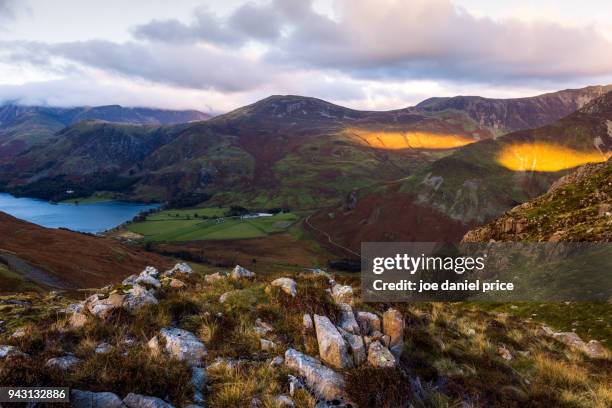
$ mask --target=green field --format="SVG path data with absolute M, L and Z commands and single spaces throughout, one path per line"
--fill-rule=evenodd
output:
M 223 208 L 207 208 L 203 209 L 181 210 L 169 210 L 151 215 L 144 221 L 127 225 L 127 230 L 144 236 L 145 240 L 152 241 L 180 241 L 242 239 L 262 237 L 271 234 L 284 231 L 297 220 L 297 216 L 290 213 L 282 213 L 269 217 L 263 217 L 242 220 L 238 217 L 223 217 L 227 209 Z

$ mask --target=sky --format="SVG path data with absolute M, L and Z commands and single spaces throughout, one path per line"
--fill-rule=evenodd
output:
M 197 0 L 53 0 L 0 0 L 0 101 L 61 106 L 118 104 L 223 113 L 274 94 L 296 94 L 316 97 L 356 109 L 385 110 L 407 107 L 433 96 L 474 95 L 503 98 L 529 96 L 562 89 L 612 83 L 612 1 L 522 0 Z

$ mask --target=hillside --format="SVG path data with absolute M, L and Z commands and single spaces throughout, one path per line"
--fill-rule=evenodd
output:
M 208 119 L 210 115 L 192 110 L 181 111 L 145 108 L 130 108 L 117 105 L 90 107 L 61 108 L 40 106 L 25 106 L 13 104 L 5 104 L 0 106 L 0 164 L 7 162 L 13 157 L 33 146 L 45 143 L 57 132 L 66 127 L 87 120 L 98 120 L 115 123 L 163 125 L 204 120 Z
M 608 242 L 612 241 L 612 158 L 605 163 L 586 165 L 563 177 L 554 183 L 546 194 L 514 208 L 493 222 L 468 232 L 463 239 L 467 242 L 508 241 L 603 241 Z
M 572 169 L 589 162 L 601 162 L 610 157 L 612 150 L 612 93 L 608 93 L 586 105 L 578 111 L 544 127 L 512 133 L 499 138 L 486 140 L 464 146 L 420 169 L 412 175 L 393 183 L 382 184 L 357 191 L 343 205 L 318 213 L 313 219 L 314 224 L 353 249 L 357 249 L 360 241 L 381 241 L 401 239 L 419 241 L 427 240 L 432 231 L 443 231 L 451 228 L 453 235 L 441 235 L 458 241 L 469 229 L 492 220 L 517 205 L 545 193 L 552 183 Z M 398 208 L 412 208 L 411 214 L 426 212 L 428 222 L 420 222 L 420 217 L 412 218 Z M 390 229 L 380 228 L 385 222 L 392 225 L 396 219 L 401 226 Z M 360 240 L 354 239 L 355 225 L 359 225 Z M 403 229 L 408 233 L 391 235 Z
M 125 125 L 77 125 L 61 131 L 44 146 L 35 147 L 17 156 L 18 166 L 4 166 L 0 182 L 10 192 L 60 200 L 66 188 L 78 190 L 96 183 L 96 189 L 119 191 L 122 198 L 161 201 L 185 195 L 200 195 L 202 199 L 212 196 L 212 205 L 239 203 L 252 207 L 273 207 L 284 206 L 303 209 L 319 208 L 334 204 L 355 190 L 416 175 L 420 169 L 464 146 L 495 137 L 500 132 L 461 109 L 424 109 L 430 102 L 420 107 L 383 112 L 352 110 L 315 98 L 276 95 L 204 122 L 159 127 L 154 130 L 127 130 Z M 581 104 L 598 93 L 600 87 L 522 99 L 522 104 L 537 104 L 542 114 L 539 121 L 554 120 L 574 104 Z M 138 140 L 152 139 L 145 143 L 134 143 L 134 133 L 146 135 Z M 111 147 L 97 141 L 107 139 L 109 133 L 114 135 Z M 557 104 L 540 102 L 552 99 L 566 103 L 562 109 Z M 121 180 L 119 187 L 98 180 Z M 87 150 L 80 147 L 84 140 Z M 111 155 L 110 163 L 104 161 Z
M 427 112 L 439 112 L 447 110 L 456 110 L 465 112 L 476 122 L 491 129 L 498 135 L 520 130 L 532 129 L 546 125 L 574 112 L 583 107 L 591 101 L 612 90 L 612 85 L 605 86 L 592 86 L 580 89 L 570 89 L 531 97 L 508 99 L 495 99 L 476 96 L 460 96 L 443 98 L 437 97 L 428 99 L 416 105 L 417 110 Z
M 533 320 L 518 319 L 506 313 L 487 312 L 461 304 L 438 303 L 368 304 L 361 301 L 358 285 L 352 280 L 318 271 L 293 275 L 252 272 L 237 265 L 231 272 L 195 265 L 179 264 L 165 273 L 151 267 L 126 279 L 122 285 L 109 286 L 78 302 L 60 296 L 0 298 L 6 332 L 0 334 L 0 384 L 21 386 L 46 385 L 71 387 L 73 406 L 103 405 L 152 406 L 168 408 L 193 404 L 215 408 L 254 407 L 378 407 L 382 408 L 447 406 L 520 407 L 610 407 L 610 352 L 597 340 L 571 332 L 558 332 Z
M 72 289 L 96 287 L 120 280 L 136 268 L 143 268 L 148 263 L 154 261 L 166 265 L 168 261 L 163 257 L 121 244 L 117 240 L 82 234 L 66 230 L 45 228 L 17 219 L 0 211 L 0 292 L 10 292 L 37 287 L 48 289 Z

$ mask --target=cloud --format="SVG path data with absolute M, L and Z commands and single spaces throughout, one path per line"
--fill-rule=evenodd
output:
M 0 0 L 0 21 L 5 20 L 11 20 L 15 18 L 16 14 L 17 0 Z
M 155 20 L 145 24 L 136 26 L 133 30 L 135 38 L 157 42 L 190 44 L 201 42 L 206 42 L 223 46 L 240 46 L 252 40 L 264 42 L 273 41 L 279 37 L 282 23 L 281 16 L 272 5 L 259 5 L 249 2 L 239 7 L 228 17 L 222 18 L 207 9 L 200 8 L 195 11 L 193 21 L 187 24 L 175 19 Z
M 254 88 L 266 80 L 273 70 L 264 63 L 226 53 L 209 47 L 199 46 L 156 44 L 143 44 L 134 42 L 118 43 L 102 40 L 51 44 L 35 42 L 5 43 L 3 48 L 12 50 L 3 58 L 17 62 L 26 62 L 51 70 L 78 70 L 74 63 L 104 70 L 127 76 L 136 77 L 153 82 L 178 86 L 186 88 L 207 89 L 229 92 L 243 91 Z M 53 61 L 59 57 L 73 64 L 58 64 Z
M 338 19 L 316 14 L 312 9 L 293 21 L 294 29 L 268 57 L 272 60 L 287 64 L 339 70 L 355 76 L 376 79 L 440 78 L 445 79 L 479 81 L 498 81 L 521 79 L 560 78 L 575 78 L 610 74 L 612 70 L 612 44 L 593 27 L 568 27 L 545 21 L 526 22 L 515 19 L 497 20 L 478 18 L 446 1 L 415 0 L 410 2 L 370 0 L 359 1 L 337 0 Z

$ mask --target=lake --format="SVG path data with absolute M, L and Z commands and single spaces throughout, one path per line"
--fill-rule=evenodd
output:
M 28 198 L 18 198 L 8 194 L 0 193 L 0 210 L 13 216 L 45 227 L 54 228 L 62 227 L 77 231 L 92 233 L 98 233 L 115 227 L 131 219 L 139 213 L 160 206 L 157 204 L 146 204 L 115 201 L 107 201 L 94 203 L 74 204 L 65 203 L 53 204 L 43 200 Z

